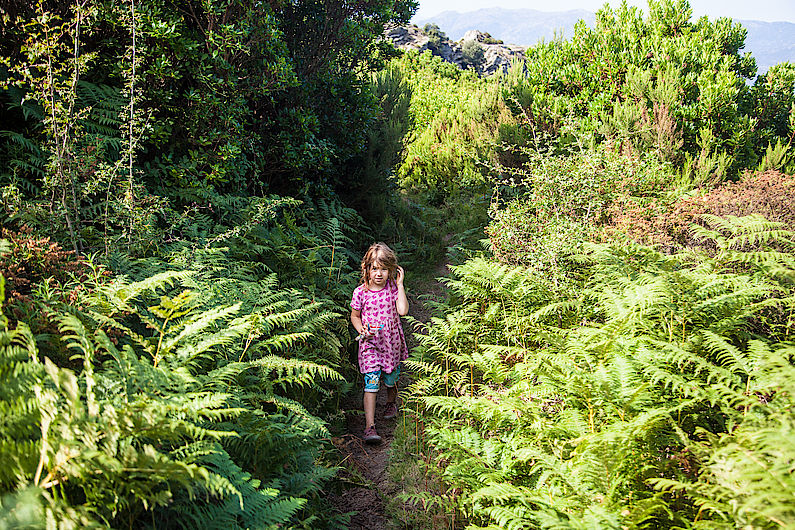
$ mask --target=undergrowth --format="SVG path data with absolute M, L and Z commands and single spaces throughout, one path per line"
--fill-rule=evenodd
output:
M 792 405 L 792 323 L 793 234 L 777 224 L 756 218 L 710 219 L 694 235 L 717 250 L 706 254 L 683 252 L 670 255 L 639 245 L 588 244 L 576 259 L 583 273 L 565 297 L 547 288 L 525 267 L 510 267 L 477 257 L 453 269 L 450 304 L 426 325 L 407 367 L 415 373 L 406 409 L 415 411 L 423 443 L 403 443 L 426 475 L 440 481 L 428 518 L 440 511 L 470 528 L 732 528 L 739 524 L 765 528 L 787 527 L 795 521 L 788 498 L 795 489 L 790 469 L 795 446 L 780 439 Z M 425 508 L 433 490 L 408 490 L 403 499 Z

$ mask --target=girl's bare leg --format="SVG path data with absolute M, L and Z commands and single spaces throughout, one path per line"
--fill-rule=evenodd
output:
M 366 424 L 365 428 L 367 429 L 375 424 L 374 418 L 375 414 L 375 410 L 376 400 L 377 393 L 373 392 L 364 392 L 364 396 L 363 403 L 365 415 Z
M 397 394 L 397 385 L 393 386 L 395 387 L 387 387 L 387 403 L 392 403 L 396 402 Z

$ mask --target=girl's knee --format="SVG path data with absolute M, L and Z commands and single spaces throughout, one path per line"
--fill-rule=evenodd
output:
M 381 379 L 382 377 L 384 383 L 388 388 L 392 388 L 396 386 L 398 378 L 400 374 L 400 368 L 398 365 L 393 371 L 389 373 L 385 373 L 381 374 Z

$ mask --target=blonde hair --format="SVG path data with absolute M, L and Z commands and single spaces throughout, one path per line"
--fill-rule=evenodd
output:
M 389 246 L 382 242 L 378 242 L 371 245 L 363 257 L 361 264 L 361 273 L 360 284 L 369 285 L 370 277 L 370 269 L 373 263 L 379 263 L 384 266 L 389 270 L 389 279 L 396 279 L 396 272 L 398 264 L 397 258 L 395 254 Z

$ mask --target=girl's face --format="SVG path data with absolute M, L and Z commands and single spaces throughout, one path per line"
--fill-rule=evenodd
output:
M 389 277 L 389 270 L 386 266 L 376 260 L 370 266 L 369 276 L 371 285 L 377 288 L 383 288 L 386 284 Z

